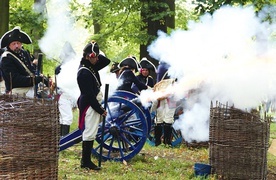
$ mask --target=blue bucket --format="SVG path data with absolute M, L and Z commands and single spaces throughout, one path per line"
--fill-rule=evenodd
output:
M 194 167 L 195 175 L 198 176 L 207 176 L 211 174 L 211 165 L 198 163 L 195 163 Z

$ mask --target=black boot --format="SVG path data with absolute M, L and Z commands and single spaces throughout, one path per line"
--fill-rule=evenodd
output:
M 172 124 L 164 123 L 164 144 L 167 145 L 171 146 L 172 144 L 171 145 L 172 135 Z
M 100 170 L 101 168 L 94 164 L 91 160 L 91 152 L 93 144 L 93 141 L 83 141 L 82 144 L 82 155 L 81 164 L 81 168 L 85 168 L 95 170 Z
M 69 134 L 70 129 L 70 125 L 65 125 L 61 124 L 61 136 L 65 136 L 65 135 Z
M 154 128 L 156 128 L 154 130 L 155 142 L 155 146 L 159 146 L 161 143 L 162 129 L 162 124 L 156 124 Z

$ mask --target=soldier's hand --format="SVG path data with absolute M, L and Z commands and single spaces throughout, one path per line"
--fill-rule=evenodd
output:
M 38 65 L 38 59 L 34 59 L 32 62 L 33 64 Z
M 106 111 L 101 115 L 105 117 L 106 115 L 107 117 L 107 111 Z

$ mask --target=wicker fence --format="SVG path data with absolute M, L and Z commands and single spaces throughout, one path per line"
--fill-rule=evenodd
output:
M 59 131 L 58 112 L 56 101 L 50 101 L 35 99 L 29 99 L 20 97 L 1 95 L 0 98 L 0 179 L 58 179 L 58 145 L 59 139 L 58 135 Z
M 217 174 L 219 179 L 258 179 L 256 180 L 266 179 L 267 175 L 267 155 L 269 139 L 269 118 L 261 119 L 258 113 L 251 112 L 251 114 L 229 106 L 218 103 L 213 107 L 211 104 L 210 114 L 209 155 L 213 173 Z

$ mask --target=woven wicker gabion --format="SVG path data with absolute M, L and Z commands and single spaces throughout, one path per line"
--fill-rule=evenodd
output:
M 58 158 L 59 128 L 57 102 L 52 100 L 30 99 L 21 97 L 2 95 L 0 97 L 0 179 L 58 179 Z
M 219 179 L 239 179 L 243 180 L 248 179 L 252 180 L 254 179 L 259 180 L 266 179 L 267 175 L 267 155 L 270 129 L 269 119 L 265 117 L 266 118 L 261 119 L 259 113 L 255 111 L 250 113 L 218 103 L 214 107 L 211 103 L 210 116 L 209 153 L 210 163 L 212 167 L 212 173 L 217 174 Z

